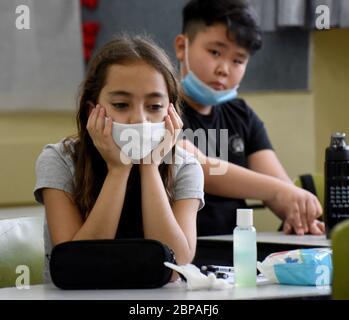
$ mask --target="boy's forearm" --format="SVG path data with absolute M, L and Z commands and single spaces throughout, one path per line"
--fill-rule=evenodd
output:
M 247 198 L 265 201 L 272 199 L 279 188 L 285 183 L 276 178 L 271 177 L 264 174 L 258 173 L 253 171 L 220 159 L 212 158 L 206 156 L 188 140 L 179 140 L 178 144 L 188 152 L 192 154 L 201 164 L 204 172 L 205 180 L 204 192 L 216 195 L 231 198 L 239 198 L 243 199 Z
M 265 149 L 253 153 L 248 156 L 248 168 L 254 171 L 259 173 L 277 178 L 288 183 L 294 184 L 293 183 L 289 176 L 277 157 L 274 151 L 269 149 Z
M 202 164 L 205 177 L 205 192 L 215 195 L 231 198 L 239 198 L 244 199 L 246 198 L 267 201 L 272 199 L 279 187 L 285 183 L 276 178 L 261 174 L 234 164 L 225 162 L 226 168 L 226 172 L 221 175 L 211 175 L 212 165 L 211 159 L 207 157 L 207 161 Z M 212 161 L 217 164 L 217 158 Z

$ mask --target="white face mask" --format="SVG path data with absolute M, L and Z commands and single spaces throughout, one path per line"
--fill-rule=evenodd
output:
M 128 124 L 124 124 L 113 122 L 112 129 L 112 135 L 115 142 L 120 148 L 124 154 L 128 156 L 132 160 L 139 160 L 144 158 L 151 153 L 151 151 L 157 147 L 160 143 L 164 137 L 166 132 L 165 126 L 165 122 L 157 123 L 146 123 Z

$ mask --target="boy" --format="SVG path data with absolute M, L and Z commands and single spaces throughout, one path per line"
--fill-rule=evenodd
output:
M 272 147 L 262 122 L 247 104 L 241 99 L 236 99 L 237 89 L 244 75 L 250 56 L 262 46 L 261 33 L 257 25 L 253 12 L 246 2 L 234 0 L 192 0 L 183 8 L 183 33 L 177 36 L 175 40 L 176 57 L 180 61 L 183 93 L 183 115 L 184 129 L 204 130 L 207 144 L 202 148 L 195 138 L 190 138 L 180 141 L 183 147 L 196 155 L 203 167 L 205 178 L 206 204 L 198 216 L 198 235 L 225 234 L 232 233 L 236 223 L 236 209 L 247 206 L 243 198 L 261 199 L 284 222 L 283 227 L 285 233 L 295 232 L 301 236 L 305 233 L 320 234 L 324 233 L 324 224 L 316 219 L 322 212 L 321 205 L 315 196 L 305 190 L 295 187 L 280 163 Z M 225 174 L 215 175 L 209 174 L 217 164 L 226 166 Z M 219 156 L 226 154 L 225 161 L 211 158 L 212 150 Z M 219 146 L 213 145 L 211 129 L 216 129 L 215 143 Z M 227 132 L 226 140 L 222 139 L 221 130 Z

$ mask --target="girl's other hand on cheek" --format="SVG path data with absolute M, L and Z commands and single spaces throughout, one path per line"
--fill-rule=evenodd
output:
M 165 118 L 165 126 L 166 132 L 163 140 L 143 162 L 144 164 L 148 164 L 152 163 L 158 166 L 161 162 L 164 157 L 169 153 L 175 144 L 183 126 L 183 123 L 180 117 L 176 111 L 172 103 L 171 103 L 168 109 L 168 114 Z M 148 157 L 152 157 L 150 161 Z
M 106 118 L 106 113 L 105 108 L 98 104 L 90 113 L 86 127 L 95 146 L 105 161 L 109 170 L 117 168 L 128 167 L 132 167 L 131 161 L 123 154 L 122 154 L 120 149 L 115 143 L 112 136 L 112 119 L 109 117 Z
M 171 103 L 168 110 L 169 110 L 168 114 L 165 118 L 165 122 L 166 134 L 169 142 L 168 143 L 168 149 L 166 153 L 172 149 L 172 148 L 175 144 L 183 126 L 183 123 L 180 117 L 176 111 L 172 103 Z

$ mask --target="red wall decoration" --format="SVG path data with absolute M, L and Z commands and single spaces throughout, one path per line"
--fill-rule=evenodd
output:
M 83 21 L 82 24 L 83 45 L 84 53 L 84 58 L 85 62 L 89 62 L 88 61 L 91 57 L 93 50 L 95 46 L 97 36 L 101 26 L 99 22 L 97 21 Z M 99 0 L 81 0 L 80 2 L 82 7 L 85 7 L 90 10 L 96 10 Z

